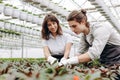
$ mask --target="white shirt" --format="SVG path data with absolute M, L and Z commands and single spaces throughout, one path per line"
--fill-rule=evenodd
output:
M 89 34 L 85 36 L 86 35 L 80 34 L 82 35 L 80 39 L 81 39 L 80 42 L 79 53 L 83 53 L 88 52 L 88 53 L 92 60 L 93 59 L 100 58 L 100 56 L 106 44 L 109 44 L 120 45 L 120 34 L 118 33 L 112 28 L 106 25 L 93 25 L 90 27 L 90 30 Z M 91 47 L 89 47 L 87 43 L 88 42 L 90 46 L 91 44 Z
M 65 49 L 65 45 L 68 43 L 72 43 L 73 41 L 70 35 L 66 34 L 61 35 L 57 35 L 55 39 L 50 33 L 50 39 L 48 40 L 43 40 L 43 47 L 46 46 L 48 46 L 49 49 L 51 54 L 64 54 Z

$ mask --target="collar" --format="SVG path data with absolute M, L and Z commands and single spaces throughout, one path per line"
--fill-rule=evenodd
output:
M 50 38 L 55 39 L 53 35 L 50 33 L 49 37 L 50 35 Z M 56 35 L 56 39 L 57 37 L 59 35 Z

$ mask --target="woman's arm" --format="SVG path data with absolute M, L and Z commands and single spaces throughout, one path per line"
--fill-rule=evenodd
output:
M 49 50 L 48 46 L 44 46 L 43 49 L 44 54 L 45 58 L 47 58 L 51 55 Z
M 67 59 L 69 55 L 71 49 L 72 43 L 67 43 L 65 47 L 64 59 L 65 57 Z

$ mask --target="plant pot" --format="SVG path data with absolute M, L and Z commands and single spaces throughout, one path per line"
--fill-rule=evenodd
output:
M 39 16 L 34 16 L 32 22 L 33 24 L 37 24 L 41 22 L 38 20 L 40 20 Z
M 36 35 L 36 32 L 38 31 L 34 30 L 33 29 L 33 33 L 31 34 Z
M 13 18 L 14 19 L 18 19 L 20 15 L 20 11 L 17 9 L 13 9 L 12 19 Z
M 4 9 L 4 4 L 0 4 L 0 14 L 3 13 Z
M 24 33 L 25 31 L 25 27 L 23 26 L 21 26 L 21 33 Z
M 13 10 L 13 8 L 9 6 L 5 6 L 4 13 L 5 16 L 12 16 Z
M 26 21 L 28 22 L 32 22 L 33 18 L 33 15 L 32 14 L 28 14 Z
M 4 29 L 5 22 L 1 21 L 0 22 L 0 29 Z
M 11 26 L 11 23 L 6 22 L 4 28 L 10 30 Z
M 41 9 L 42 8 L 46 8 L 48 6 L 44 4 L 46 3 L 45 2 L 47 1 L 43 0 L 39 0 L 40 4 Z
M 20 15 L 19 19 L 25 21 L 27 20 L 27 12 L 25 12 L 21 11 L 20 14 Z
M 25 33 L 29 34 L 30 29 L 29 28 L 25 28 Z
M 40 32 L 37 31 L 36 34 L 38 36 L 40 36 Z
M 33 0 L 34 4 L 40 4 L 40 0 Z
M 11 24 L 11 26 L 10 30 L 16 31 L 16 24 Z
M 30 29 L 29 32 L 30 35 L 32 35 L 33 31 L 33 29 Z
M 17 25 L 16 25 L 15 31 L 20 32 L 21 32 L 21 26 Z
M 48 5 L 51 10 L 54 10 L 55 6 L 55 4 L 51 2 L 50 1 L 49 5 Z

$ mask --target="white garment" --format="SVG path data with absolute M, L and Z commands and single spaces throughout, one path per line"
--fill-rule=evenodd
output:
M 50 39 L 48 40 L 43 40 L 43 47 L 46 46 L 48 46 L 49 49 L 51 54 L 64 54 L 65 49 L 65 45 L 68 43 L 73 43 L 72 37 L 69 35 L 64 33 L 63 35 L 57 35 L 55 39 L 50 33 Z
M 93 59 L 100 58 L 100 56 L 106 44 L 109 44 L 120 45 L 120 34 L 118 33 L 112 28 L 106 25 L 102 25 L 98 24 L 100 25 L 92 25 L 90 28 L 90 33 L 89 34 L 85 36 L 86 35 L 80 34 L 82 35 L 80 39 L 81 39 L 80 42 L 79 53 L 83 53 L 88 52 L 88 53 L 92 60 Z M 88 46 L 88 42 L 89 44 L 91 46 Z

